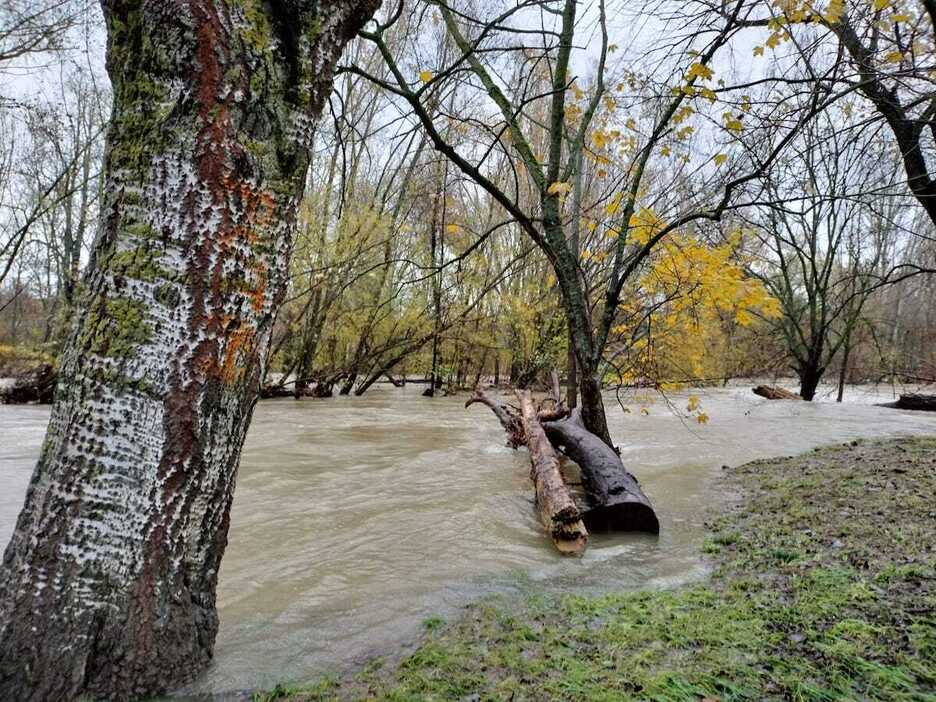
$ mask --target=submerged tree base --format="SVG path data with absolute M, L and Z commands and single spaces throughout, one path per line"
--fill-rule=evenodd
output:
M 669 700 L 846 700 L 933 701 L 936 682 L 936 559 L 932 495 L 936 493 L 936 438 L 904 439 L 821 449 L 798 457 L 758 461 L 726 472 L 724 489 L 742 491 L 741 504 L 714 521 L 703 549 L 716 562 L 712 581 L 676 590 L 613 594 L 599 597 L 532 595 L 522 599 L 494 598 L 470 607 L 462 620 L 447 628 L 438 620 L 427 621 L 427 641 L 399 664 L 382 669 L 378 660 L 351 680 L 324 679 L 312 687 L 278 690 L 257 699 L 299 702 L 354 699 L 593 700 L 652 699 Z

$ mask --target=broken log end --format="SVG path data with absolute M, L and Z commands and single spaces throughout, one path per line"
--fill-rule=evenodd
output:
M 572 556 L 582 556 L 587 548 L 588 535 L 586 528 L 580 519 L 575 525 L 565 525 L 561 530 L 554 530 L 551 534 L 551 538 L 558 552 L 563 555 Z

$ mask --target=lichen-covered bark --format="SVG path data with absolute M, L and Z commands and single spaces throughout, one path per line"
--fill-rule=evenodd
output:
M 46 440 L 0 574 L 0 700 L 71 700 L 81 695 L 118 701 L 155 694 L 193 678 L 210 660 L 217 627 L 215 588 L 224 547 L 239 455 L 257 395 L 274 312 L 283 295 L 296 206 L 303 189 L 311 127 L 330 88 L 332 68 L 343 46 L 376 7 L 375 0 L 104 0 L 108 32 L 108 65 L 116 99 L 106 155 L 105 201 L 100 229 L 66 352 Z

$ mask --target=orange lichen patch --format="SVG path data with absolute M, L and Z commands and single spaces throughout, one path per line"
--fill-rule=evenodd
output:
M 245 180 L 225 174 L 222 179 L 222 186 L 225 192 L 238 199 L 243 222 L 219 233 L 219 243 L 223 246 L 229 246 L 236 242 L 243 242 L 250 246 L 255 245 L 261 237 L 258 231 L 270 225 L 277 220 L 277 202 L 274 196 L 269 191 L 257 188 Z
M 249 292 L 248 296 L 250 300 L 251 307 L 255 313 L 261 312 L 265 304 L 266 298 L 266 288 L 265 284 L 260 284 Z
M 240 194 L 244 207 L 244 213 L 247 223 L 259 227 L 265 227 L 271 224 L 276 216 L 277 206 L 276 199 L 269 191 L 255 188 L 247 182 L 241 181 L 240 186 Z M 251 228 L 248 234 L 254 234 Z
M 266 301 L 267 283 L 267 277 L 268 267 L 262 262 L 251 268 L 257 281 L 257 285 L 252 288 L 247 294 L 250 301 L 251 307 L 255 313 L 260 313 L 263 309 Z
M 241 362 L 244 350 L 249 351 L 253 345 L 256 335 L 256 330 L 251 327 L 243 327 L 231 333 L 225 345 L 224 354 L 219 375 L 222 381 L 229 384 L 237 383 L 243 378 L 245 371 L 245 364 Z

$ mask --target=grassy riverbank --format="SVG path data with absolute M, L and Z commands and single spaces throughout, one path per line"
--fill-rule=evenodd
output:
M 905 439 L 827 448 L 796 457 L 760 461 L 724 471 L 724 489 L 743 495 L 737 507 L 713 518 L 704 549 L 715 565 L 710 581 L 680 590 L 614 594 L 598 597 L 532 595 L 523 602 L 493 598 L 472 607 L 453 625 L 429 620 L 425 642 L 398 665 L 383 667 L 377 662 L 351 680 L 325 680 L 305 688 L 279 689 L 257 699 L 299 702 L 340 699 L 418 700 L 758 700 L 762 699 L 936 701 L 936 439 Z

